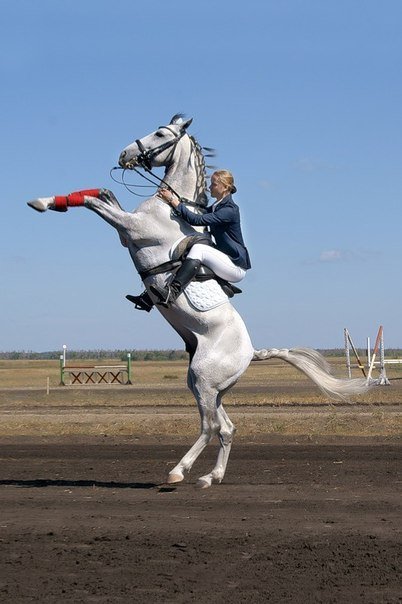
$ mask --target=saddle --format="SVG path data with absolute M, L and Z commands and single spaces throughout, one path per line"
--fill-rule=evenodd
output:
M 156 274 L 167 271 L 175 272 L 178 270 L 188 254 L 192 246 L 196 243 L 201 243 L 207 245 L 214 246 L 211 237 L 206 233 L 201 233 L 185 237 L 175 245 L 171 254 L 171 260 L 161 265 L 140 273 L 141 278 L 144 280 L 147 276 Z M 202 264 L 199 270 L 193 281 L 201 282 L 211 280 L 215 280 L 220 287 L 222 291 L 228 298 L 232 298 L 236 294 L 242 293 L 242 290 L 231 283 L 217 276 L 212 270 Z M 126 295 L 127 299 L 134 304 L 136 309 L 148 312 L 152 310 L 154 304 L 146 289 L 138 296 Z
M 201 233 L 183 238 L 174 248 L 171 255 L 172 261 L 183 261 L 187 256 L 192 246 L 198 243 L 215 247 L 213 242 L 208 233 Z M 219 277 L 209 268 L 201 264 L 199 271 L 193 280 L 200 282 L 215 279 L 221 287 L 225 294 L 231 299 L 236 294 L 242 293 L 242 290 L 231 283 Z
M 242 293 L 242 290 L 231 283 L 219 277 L 209 268 L 201 264 L 199 271 L 194 279 L 196 281 L 206 281 L 211 279 L 215 279 L 229 298 L 232 298 L 236 294 Z

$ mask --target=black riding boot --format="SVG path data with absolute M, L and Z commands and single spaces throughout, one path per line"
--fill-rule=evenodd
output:
M 139 296 L 126 295 L 126 299 L 127 299 L 134 304 L 136 309 L 143 310 L 147 312 L 151 311 L 154 305 L 152 300 L 145 289 Z
M 158 304 L 168 307 L 173 303 L 184 289 L 196 275 L 201 264 L 200 260 L 186 259 L 180 267 L 171 283 L 162 287 L 155 285 L 151 285 L 150 288 L 153 294 L 157 296 L 159 300 Z

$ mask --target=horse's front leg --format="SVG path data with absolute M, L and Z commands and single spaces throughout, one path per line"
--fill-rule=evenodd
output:
M 72 207 L 85 207 L 95 212 L 111 225 L 118 229 L 125 225 L 127 214 L 121 207 L 113 192 L 107 189 L 88 189 L 74 192 L 63 196 L 55 196 L 38 198 L 30 201 L 28 205 L 35 210 L 39 212 L 43 212 L 50 210 L 61 212 L 65 212 Z
M 100 200 L 104 206 L 123 210 L 113 192 L 107 189 L 101 188 L 99 189 L 88 189 L 72 192 L 67 195 L 36 198 L 36 199 L 29 201 L 27 205 L 39 212 L 44 212 L 48 210 L 63 212 L 67 211 L 71 207 L 85 206 L 91 208 L 94 199 Z
M 28 202 L 28 205 L 35 210 L 41 213 L 50 210 L 61 212 L 67 211 L 69 207 L 81 206 L 85 206 L 85 198 L 93 197 L 97 197 L 103 192 L 108 190 L 98 189 L 89 189 L 73 192 L 67 195 L 45 197 L 37 198 Z

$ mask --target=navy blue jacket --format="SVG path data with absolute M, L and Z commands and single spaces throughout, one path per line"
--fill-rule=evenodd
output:
M 176 209 L 176 213 L 192 226 L 207 226 L 214 238 L 218 249 L 230 257 L 234 264 L 246 270 L 252 267 L 247 249 L 244 244 L 241 230 L 239 209 L 229 194 L 220 201 L 215 207 L 215 212 L 212 205 L 206 208 L 206 214 L 196 214 L 188 209 L 183 203 L 180 203 Z

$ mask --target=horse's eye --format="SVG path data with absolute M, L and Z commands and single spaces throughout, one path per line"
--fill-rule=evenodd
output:
M 155 134 L 156 136 L 161 138 L 165 136 L 164 135 L 162 132 L 157 131 Z

